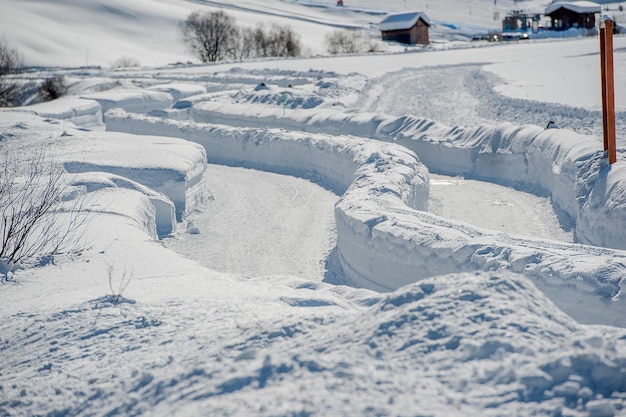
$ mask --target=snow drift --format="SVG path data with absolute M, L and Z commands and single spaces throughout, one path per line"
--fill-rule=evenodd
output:
M 209 161 L 232 164 L 311 178 L 343 195 L 336 207 L 337 237 L 337 253 L 343 274 L 355 285 L 387 291 L 430 276 L 456 272 L 509 269 L 527 275 L 565 311 L 580 321 L 626 325 L 622 313 L 626 312 L 626 303 L 621 296 L 623 278 L 626 272 L 626 255 L 619 251 L 588 246 L 537 240 L 500 234 L 445 220 L 421 211 L 427 206 L 428 188 L 427 169 L 405 148 L 366 139 L 267 129 L 238 128 L 170 120 L 126 113 L 121 110 L 113 110 L 106 113 L 107 129 L 114 131 L 124 131 L 152 135 L 158 132 L 162 135 L 181 137 L 201 144 L 205 147 Z M 441 147 L 443 153 L 454 147 L 450 139 L 449 148 Z
M 602 145 L 598 138 L 559 129 L 543 129 L 538 126 L 505 124 L 472 128 L 449 127 L 433 121 L 409 116 L 396 117 L 367 113 L 346 113 L 332 109 L 298 109 L 285 112 L 275 107 L 258 105 L 252 106 L 214 101 L 205 101 L 192 108 L 191 116 L 195 121 L 254 127 L 267 126 L 337 134 L 350 134 L 398 143 L 414 151 L 422 162 L 433 172 L 465 176 L 520 188 L 538 194 L 549 194 L 557 212 L 563 216 L 563 222 L 574 225 L 576 238 L 580 243 L 620 249 L 626 249 L 626 206 L 618 203 L 626 193 L 626 179 L 618 173 L 624 170 L 622 163 L 618 162 L 609 169 L 601 153 Z

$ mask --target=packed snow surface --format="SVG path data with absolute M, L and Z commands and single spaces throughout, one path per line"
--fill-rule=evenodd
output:
M 541 13 L 548 1 L 419 1 L 345 0 L 343 8 L 328 0 L 175 1 L 4 1 L 0 4 L 0 22 L 33 67 L 26 82 L 63 75 L 69 92 L 57 100 L 0 110 L 0 150 L 20 162 L 41 154 L 64 167 L 67 188 L 56 215 L 66 223 L 74 220 L 73 206 L 86 218 L 73 245 L 49 258 L 34 258 L 13 267 L 0 262 L 3 278 L 0 287 L 0 415 L 95 416 L 333 416 L 617 416 L 626 414 L 626 167 L 623 160 L 626 80 L 616 72 L 618 162 L 609 166 L 602 150 L 597 38 L 532 41 L 495 45 L 469 42 L 470 34 L 491 29 L 494 15 L 520 6 Z M 243 24 L 291 23 L 301 35 L 309 57 L 196 65 L 177 39 L 176 25 L 192 11 L 224 9 Z M 376 37 L 377 24 L 388 12 L 425 11 L 433 22 L 430 48 L 389 46 L 385 53 L 324 57 L 323 36 L 338 28 L 361 28 Z M 138 58 L 143 68 L 107 68 L 124 55 Z M 625 38 L 615 37 L 615 67 L 625 66 Z M 551 119 L 562 128 L 545 129 Z

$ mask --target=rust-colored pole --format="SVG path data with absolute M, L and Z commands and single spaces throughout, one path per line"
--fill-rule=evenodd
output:
M 601 22 L 600 33 L 600 56 L 601 78 L 602 107 L 603 139 L 603 151 L 608 157 L 608 139 L 607 134 L 608 130 L 607 117 L 607 101 L 606 94 L 607 90 L 606 67 L 606 44 L 605 27 L 604 22 Z
M 614 88 L 614 73 L 613 50 L 613 23 L 610 19 L 604 20 L 604 39 L 605 57 L 602 64 L 606 75 L 606 86 L 603 100 L 606 108 L 606 115 L 602 117 L 606 120 L 606 129 L 604 135 L 605 145 L 608 152 L 609 164 L 616 163 L 616 144 L 615 121 Z

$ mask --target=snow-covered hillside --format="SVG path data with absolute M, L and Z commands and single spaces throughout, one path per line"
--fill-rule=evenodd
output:
M 532 14 L 542 14 L 550 0 L 527 0 L 523 1 L 505 0 L 448 0 L 443 2 L 427 0 L 390 0 L 383 4 L 376 0 L 344 0 L 344 7 L 335 7 L 335 0 L 241 0 L 233 1 L 137 0 L 130 2 L 119 0 L 96 0 L 88 2 L 76 0 L 34 1 L 4 0 L 0 3 L 0 35 L 19 47 L 26 64 L 32 66 L 109 66 L 121 58 L 131 57 L 148 66 L 161 66 L 179 62 L 195 61 L 194 57 L 183 47 L 178 26 L 192 11 L 223 9 L 243 25 L 272 22 L 291 26 L 301 37 L 306 55 L 327 54 L 323 41 L 326 34 L 339 28 L 357 28 L 365 31 L 374 38 L 379 38 L 378 24 L 386 13 L 408 10 L 418 10 L 427 13 L 433 22 L 431 30 L 432 46 L 439 49 L 453 47 L 460 41 L 466 43 L 474 35 L 502 29 L 500 20 L 511 10 L 523 10 Z M 626 24 L 624 16 L 614 4 L 608 13 Z M 401 47 L 388 46 L 390 50 L 403 50 Z
M 610 167 L 602 154 L 597 38 L 486 45 L 458 40 L 463 32 L 491 27 L 494 12 L 519 7 L 542 10 L 547 1 L 427 0 L 345 1 L 342 9 L 329 0 L 258 0 L 189 2 L 180 0 L 22 2 L 9 0 L 0 3 L 0 22 L 32 65 L 51 66 L 28 73 L 34 79 L 64 75 L 69 94 L 55 101 L 0 111 L 0 149 L 23 158 L 42 148 L 66 169 L 69 186 L 58 217 L 71 222 L 71 207 L 80 207 L 88 219 L 76 244 L 50 259 L 34 259 L 5 274 L 0 286 L 0 415 L 97 416 L 332 416 L 538 416 L 617 416 L 626 414 L 626 167 L 623 160 L 626 80 L 617 72 L 618 162 Z M 271 21 L 294 24 L 312 57 L 205 65 L 168 63 L 191 60 L 175 38 L 176 24 L 193 9 L 223 7 L 245 25 Z M 324 35 L 338 27 L 353 26 L 370 29 L 386 11 L 425 9 L 438 25 L 434 47 L 361 56 L 322 57 Z M 439 192 L 433 201 L 433 182 L 462 184 L 464 177 L 501 185 L 504 198 L 487 195 L 495 188 L 458 188 L 454 200 Z M 112 70 L 107 65 L 124 54 L 138 58 L 145 67 Z M 561 230 L 548 237 L 537 232 L 543 209 Z M 539 206 L 507 208 L 507 194 L 531 193 L 535 199 L 509 198 L 513 202 L 542 201 Z M 615 67 L 625 66 L 625 38 L 616 37 Z M 465 221 L 435 214 L 473 212 Z M 562 129 L 545 129 L 548 120 L 556 121 Z M 513 229 L 493 222 L 518 222 Z M 493 204 L 470 204 L 480 198 Z M 470 221 L 482 216 L 480 227 Z

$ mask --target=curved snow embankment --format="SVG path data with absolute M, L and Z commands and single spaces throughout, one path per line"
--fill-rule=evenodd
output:
M 427 171 L 417 160 L 414 155 L 402 147 L 354 137 L 343 136 L 339 138 L 327 135 L 314 135 L 303 132 L 240 128 L 218 125 L 200 124 L 188 121 L 180 121 L 128 113 L 120 109 L 113 109 L 106 113 L 107 130 L 145 135 L 158 135 L 185 139 L 204 146 L 209 163 L 235 165 L 309 178 L 338 194 L 343 194 L 352 184 L 355 173 L 367 159 L 377 152 L 391 152 L 398 158 L 409 158 L 412 162 L 401 159 L 399 163 L 416 165 L 409 171 L 410 175 L 421 175 L 423 180 L 415 185 L 416 189 L 411 191 L 398 191 L 402 195 L 409 193 L 416 196 L 408 198 L 405 202 L 415 208 L 421 209 L 426 207 L 428 198 Z
M 106 114 L 107 129 L 142 134 L 157 134 L 188 139 L 203 145 L 211 162 L 234 164 L 312 178 L 339 193 L 345 191 L 335 210 L 337 229 L 337 255 L 345 277 L 354 284 L 377 290 L 390 290 L 427 277 L 456 272 L 508 269 L 528 276 L 562 309 L 581 322 L 626 326 L 626 300 L 621 297 L 622 280 L 626 275 L 626 253 L 614 250 L 508 236 L 449 221 L 419 210 L 426 208 L 428 195 L 427 171 L 406 148 L 370 140 L 346 136 L 341 137 L 266 129 L 249 129 L 184 122 L 130 114 L 120 110 L 112 110 Z
M 141 230 L 153 239 L 175 232 L 176 221 L 174 203 L 164 195 L 127 178 L 104 172 L 90 171 L 76 174 L 70 183 L 72 187 L 82 188 L 87 193 L 94 193 L 90 200 L 91 210 L 97 214 L 106 213 L 124 216 L 134 223 Z
M 75 139 L 68 138 L 71 148 L 64 157 L 64 164 L 67 171 L 71 173 L 98 172 L 107 172 L 136 182 L 166 196 L 172 201 L 176 211 L 176 217 L 179 221 L 188 213 L 196 209 L 207 197 L 203 176 L 207 162 L 206 154 L 202 146 L 178 139 L 168 139 L 161 137 L 140 136 L 118 133 L 85 132 Z M 163 223 L 159 229 L 164 230 L 169 227 Z M 160 218 L 167 219 L 169 215 L 165 214 Z M 173 230 L 175 225 L 168 226 Z
M 97 101 L 102 108 L 103 113 L 112 108 L 122 108 L 128 111 L 146 113 L 152 110 L 170 108 L 173 103 L 173 98 L 171 94 L 161 91 L 141 89 L 117 89 L 83 95 L 81 98 L 93 100 Z
M 51 101 L 23 107 L 22 109 L 30 111 L 39 116 L 45 118 L 50 118 L 62 120 L 70 122 L 79 127 L 92 128 L 98 127 L 103 125 L 103 115 L 102 108 L 97 101 L 70 96 Z
M 620 161 L 608 169 L 601 154 L 602 144 L 598 138 L 558 129 L 543 129 L 537 126 L 504 124 L 471 128 L 449 127 L 433 121 L 409 116 L 396 117 L 367 113 L 345 113 L 329 109 L 283 111 L 274 107 L 259 105 L 253 106 L 231 103 L 201 102 L 189 112 L 196 122 L 221 123 L 244 127 L 274 127 L 337 134 L 350 134 L 398 143 L 414 151 L 422 162 L 434 172 L 479 179 L 532 191 L 538 194 L 549 194 L 557 212 L 566 223 L 575 223 L 575 238 L 581 243 L 626 250 L 626 205 L 622 204 L 626 195 L 626 165 Z
M 193 210 L 208 197 L 204 181 L 204 172 L 206 168 L 206 154 L 202 146 L 181 139 L 139 136 L 120 133 L 89 132 L 66 125 L 57 119 L 42 118 L 30 112 L 8 110 L 1 113 L 0 130 L 3 136 L 2 149 L 9 155 L 37 158 L 64 166 L 67 172 L 68 188 L 63 197 L 63 211 L 109 212 L 127 217 L 144 233 L 154 239 L 174 232 L 177 224 L 176 213 L 185 213 Z M 119 199 L 109 206 L 92 195 L 113 195 L 112 200 L 119 190 Z M 141 201 L 139 207 L 125 200 Z
M 153 85 L 147 88 L 149 90 L 167 93 L 171 96 L 173 101 L 176 102 L 182 99 L 207 93 L 207 89 L 205 86 L 196 84 L 188 83 L 183 83 L 171 82 L 173 83 L 168 83 Z
M 92 129 L 103 126 L 103 115 L 109 108 L 121 108 L 127 111 L 143 113 L 169 109 L 175 101 L 206 93 L 206 87 L 191 84 L 179 83 L 158 84 L 147 89 L 117 89 L 83 94 L 82 96 L 66 96 L 50 101 L 27 106 L 20 109 L 30 111 L 39 116 L 46 118 L 51 118 L 70 122 L 79 127 Z

